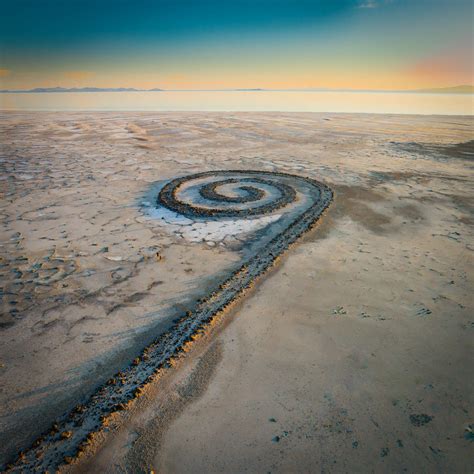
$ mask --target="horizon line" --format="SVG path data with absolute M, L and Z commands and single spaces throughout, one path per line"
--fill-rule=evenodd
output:
M 470 94 L 474 93 L 474 85 L 464 84 L 456 86 L 436 87 L 412 89 L 362 89 L 340 88 L 317 87 L 301 88 L 237 88 L 193 89 L 189 88 L 179 89 L 163 89 L 158 87 L 146 89 L 127 87 L 97 87 L 93 86 L 75 87 L 64 87 L 60 86 L 50 87 L 37 87 L 29 89 L 6 89 L 0 90 L 0 93 L 45 93 L 90 92 L 172 92 L 253 92 L 313 92 L 345 92 L 406 93 L 414 92 L 465 93 Z

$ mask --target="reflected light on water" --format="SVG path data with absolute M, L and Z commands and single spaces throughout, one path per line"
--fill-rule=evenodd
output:
M 313 91 L 162 91 L 156 92 L 35 93 L 0 93 L 0 109 L 4 110 L 87 111 L 250 111 L 315 112 L 420 114 L 474 115 L 474 94 L 445 94 L 381 92 Z

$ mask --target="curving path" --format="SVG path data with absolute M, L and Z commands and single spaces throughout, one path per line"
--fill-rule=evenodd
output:
M 268 236 L 265 244 L 252 254 L 224 281 L 217 284 L 214 290 L 198 302 L 194 309 L 181 316 L 171 329 L 146 348 L 129 366 L 114 376 L 83 404 L 76 407 L 55 424 L 26 451 L 7 467 L 8 472 L 53 471 L 62 464 L 70 463 L 86 449 L 96 433 L 102 430 L 107 423 L 107 417 L 117 411 L 126 409 L 129 403 L 139 396 L 144 386 L 153 381 L 186 346 L 263 274 L 268 270 L 279 256 L 304 233 L 312 227 L 332 200 L 332 191 L 323 184 L 308 178 L 282 173 L 245 170 L 205 172 L 178 178 L 167 183 L 161 190 L 157 198 L 157 205 L 166 207 L 175 212 L 194 219 L 216 219 L 255 218 L 268 214 L 281 213 L 281 219 L 275 224 L 276 232 Z

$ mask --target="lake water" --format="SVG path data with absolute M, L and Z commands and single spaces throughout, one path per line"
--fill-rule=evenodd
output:
M 474 94 L 439 94 L 417 93 L 381 92 L 314 91 L 162 91 L 156 92 L 36 93 L 0 93 L 0 110 L 88 111 L 220 111 L 344 112 L 351 113 L 435 114 L 460 115 L 474 115 Z

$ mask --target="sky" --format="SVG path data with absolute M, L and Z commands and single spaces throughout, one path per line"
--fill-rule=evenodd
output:
M 473 84 L 473 0 L 115 0 L 0 0 L 0 89 L 25 89 L 37 87 L 116 87 L 186 89 L 269 88 L 279 89 L 316 88 L 387 90 L 404 90 Z

